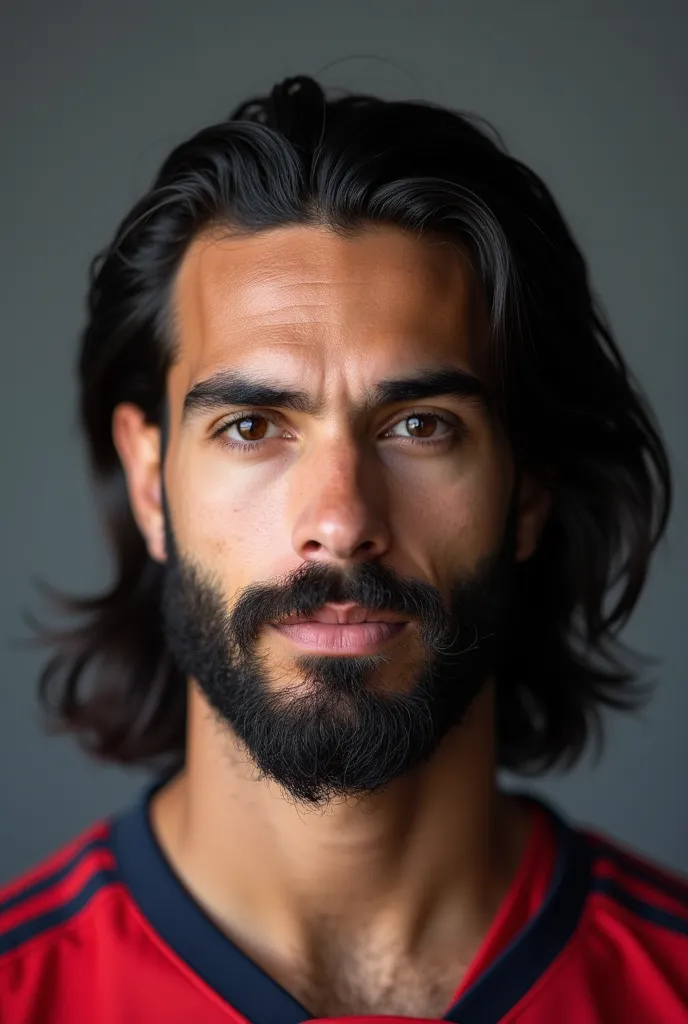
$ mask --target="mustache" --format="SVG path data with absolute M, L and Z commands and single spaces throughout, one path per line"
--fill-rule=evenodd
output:
M 234 644 L 242 654 L 249 654 L 261 629 L 265 624 L 291 615 L 310 616 L 327 603 L 352 602 L 372 612 L 388 612 L 416 621 L 424 644 L 436 650 L 446 650 L 453 642 L 450 636 L 457 634 L 457 624 L 437 589 L 425 581 L 412 578 L 403 578 L 393 569 L 378 563 L 360 562 L 342 570 L 325 563 L 307 563 L 270 584 L 251 584 L 243 591 L 230 617 L 230 630 Z M 478 574 L 462 584 L 460 588 L 467 608 L 473 608 L 482 588 L 482 575 Z M 475 628 L 472 619 L 465 623 L 472 632 Z

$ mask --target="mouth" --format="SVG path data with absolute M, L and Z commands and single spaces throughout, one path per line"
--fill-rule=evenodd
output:
M 353 655 L 372 653 L 396 637 L 408 627 L 408 620 L 387 612 L 373 612 L 356 605 L 326 605 L 309 617 L 291 616 L 270 625 L 292 643 L 304 649 L 320 651 L 324 653 Z

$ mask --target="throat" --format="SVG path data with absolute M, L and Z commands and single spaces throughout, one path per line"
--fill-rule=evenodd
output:
M 458 951 L 454 956 L 445 946 L 438 954 L 411 962 L 370 947 L 367 943 L 363 942 L 352 950 L 340 950 L 336 958 L 331 948 L 325 956 L 322 952 L 309 963 L 306 971 L 267 963 L 261 964 L 274 979 L 316 1018 L 372 1014 L 441 1019 L 452 1004 L 468 966 Z

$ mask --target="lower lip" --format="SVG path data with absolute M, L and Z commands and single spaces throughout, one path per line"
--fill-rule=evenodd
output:
M 369 653 L 401 632 L 406 624 L 402 622 L 371 622 L 344 625 L 320 623 L 313 621 L 287 625 L 273 626 L 294 643 L 306 648 L 330 652 L 350 654 Z

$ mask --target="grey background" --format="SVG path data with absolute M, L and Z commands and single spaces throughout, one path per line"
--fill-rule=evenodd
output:
M 589 759 L 570 775 L 529 783 L 580 821 L 591 823 L 672 866 L 688 871 L 687 775 L 688 691 L 685 638 L 687 519 L 686 307 L 688 150 L 685 131 L 687 26 L 686 4 L 666 0 L 538 2 L 437 0 L 381 2 L 234 3 L 229 0 L 82 0 L 17 0 L 0 14 L 2 89 L 1 240 L 2 371 L 0 389 L 3 558 L 0 597 L 0 879 L 22 870 L 97 817 L 125 804 L 144 781 L 141 774 L 93 765 L 65 739 L 45 739 L 37 728 L 35 685 L 42 654 L 20 648 L 23 609 L 36 605 L 32 579 L 38 576 L 76 592 L 105 584 L 109 568 L 92 505 L 74 413 L 73 365 L 76 335 L 82 323 L 87 263 L 145 187 L 165 153 L 187 134 L 224 115 L 234 104 L 288 74 L 318 73 L 322 84 L 379 92 L 386 97 L 433 99 L 487 116 L 502 133 L 513 152 L 536 168 L 553 190 L 588 256 L 594 281 L 625 354 L 655 405 L 674 459 L 678 492 L 673 524 L 625 638 L 661 658 L 657 695 L 641 717 L 610 720 L 605 758 L 596 769 Z

